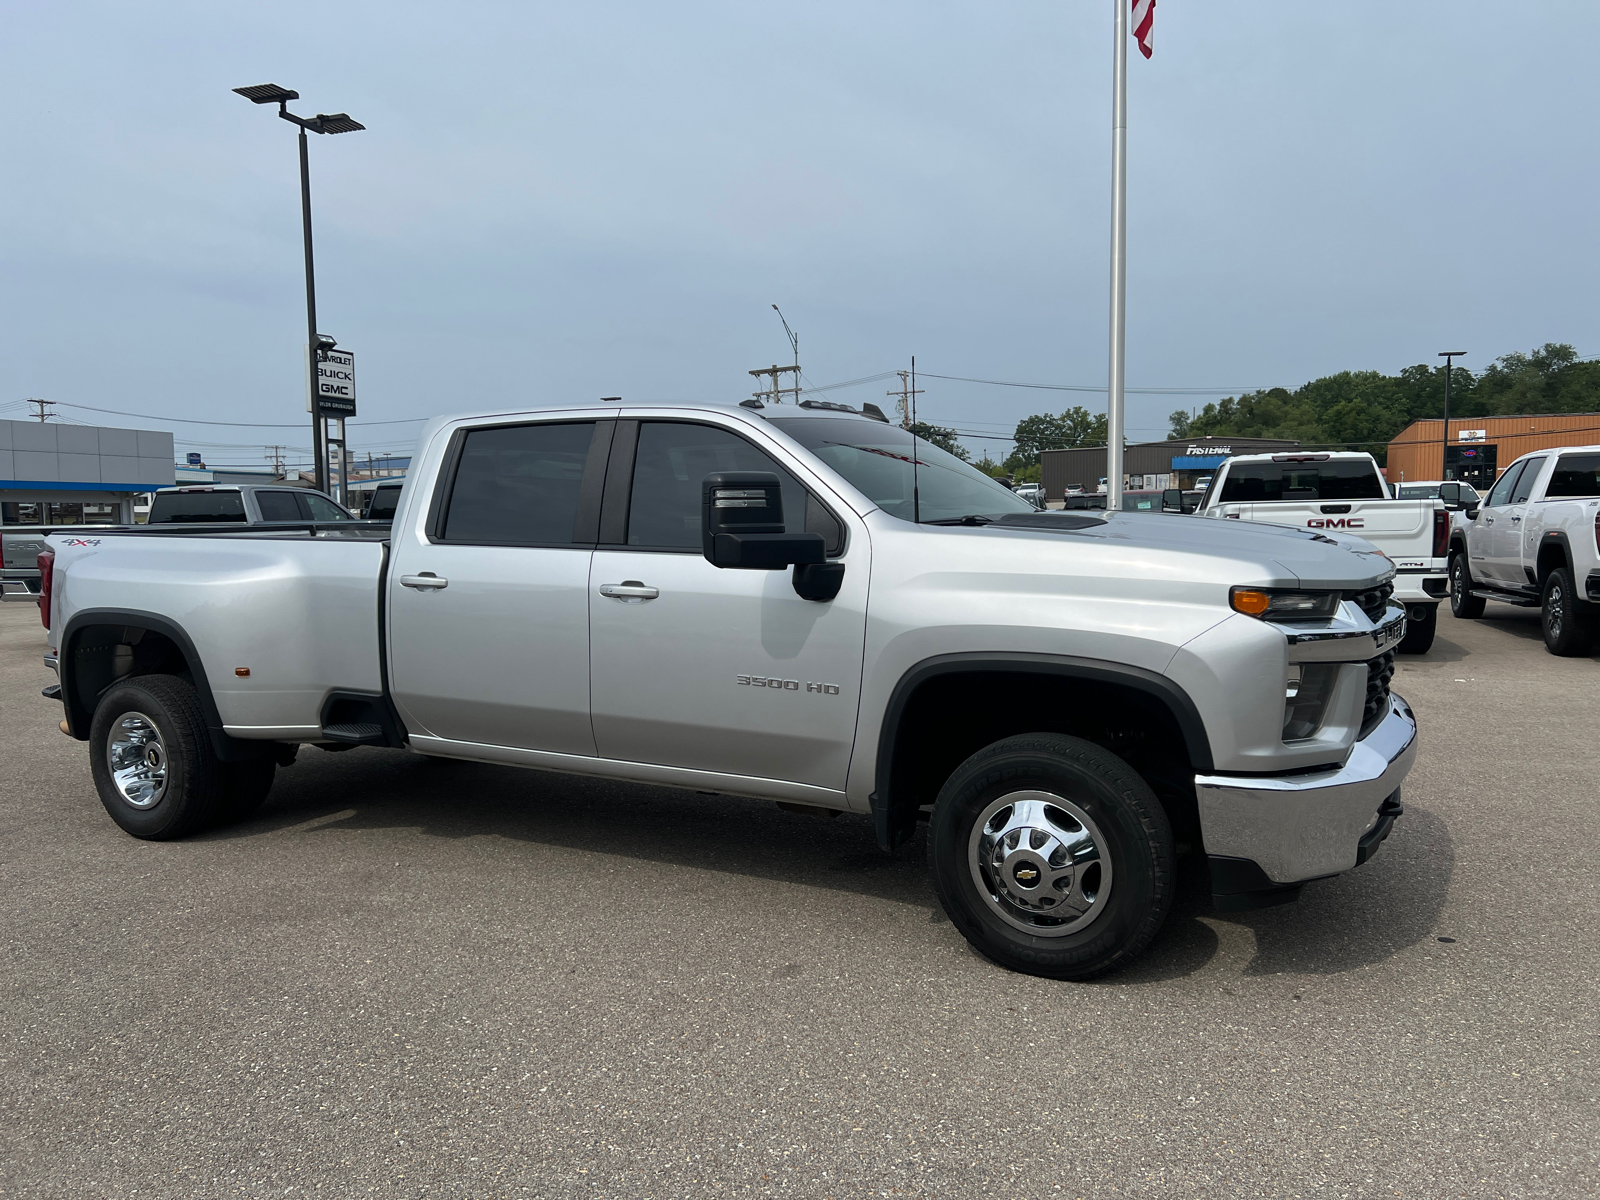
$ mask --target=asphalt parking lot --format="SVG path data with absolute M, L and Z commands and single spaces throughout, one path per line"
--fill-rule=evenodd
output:
M 1588 1196 L 1600 1189 L 1600 1103 L 1596 1071 L 1600 968 L 1597 878 L 1600 660 L 1549 657 L 1532 613 L 1490 604 L 1489 620 L 1459 623 L 1444 612 L 1434 650 L 1401 666 L 1396 684 L 1423 722 L 1423 748 L 1405 794 L 1408 811 L 1377 858 L 1351 874 L 1308 886 L 1297 905 L 1227 917 L 1210 912 L 1199 876 L 1191 878 L 1160 941 L 1133 969 L 1095 984 L 1060 984 L 1004 972 L 971 953 L 937 908 L 917 845 L 891 858 L 878 853 L 865 818 L 820 821 L 752 802 L 431 760 L 391 751 L 302 752 L 255 823 L 180 843 L 141 843 L 119 832 L 95 800 L 84 746 L 57 733 L 59 706 L 41 698 L 43 633 L 31 606 L 0 610 L 0 877 L 4 890 L 0 1019 L 0 1197 L 396 1196 L 401 1197 L 998 1196 Z

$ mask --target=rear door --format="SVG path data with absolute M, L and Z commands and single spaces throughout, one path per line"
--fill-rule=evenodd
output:
M 686 421 L 620 422 L 607 478 L 604 515 L 589 588 L 594 732 L 601 757 L 799 783 L 843 791 L 853 739 L 862 667 L 869 560 L 864 534 L 845 546 L 846 528 L 834 513 L 766 452 L 739 433 L 710 423 Z M 707 474 L 720 471 L 776 471 L 782 480 L 787 529 L 822 532 L 832 556 L 847 562 L 842 590 L 832 602 L 805 601 L 793 592 L 792 571 L 719 570 L 702 556 L 701 483 Z
M 425 517 L 394 531 L 388 594 L 392 693 L 410 732 L 456 741 L 587 756 L 596 753 L 589 718 L 588 577 L 598 522 L 600 485 L 614 420 L 565 419 L 472 426 L 455 431 Z

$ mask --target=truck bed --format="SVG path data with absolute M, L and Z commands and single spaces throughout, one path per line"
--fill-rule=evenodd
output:
M 383 692 L 379 600 L 387 553 L 387 523 L 341 523 L 337 526 L 144 528 L 115 527 L 49 537 L 56 554 L 53 611 L 72 613 L 72 626 L 113 625 L 133 614 L 153 616 L 191 642 L 195 661 L 201 663 L 225 731 L 240 738 L 295 739 L 319 735 L 323 702 L 332 690 L 377 694 Z M 69 632 L 53 625 L 51 643 L 57 647 Z

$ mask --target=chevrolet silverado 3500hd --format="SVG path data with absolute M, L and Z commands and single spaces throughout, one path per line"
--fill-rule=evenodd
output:
M 1243 909 L 1293 898 L 1302 882 L 1354 868 L 1390 833 L 1417 743 L 1414 716 L 1389 686 L 1405 613 L 1390 601 L 1395 568 L 1381 553 L 1310 531 L 1150 514 L 1043 513 L 978 471 L 903 430 L 836 405 L 746 405 L 574 406 L 436 419 L 423 432 L 392 528 L 241 528 L 125 529 L 52 540 L 42 599 L 69 734 L 87 742 L 97 791 L 112 819 L 138 838 L 172 838 L 251 813 L 300 745 L 367 745 L 777 800 L 791 807 L 869 813 L 885 851 L 905 843 L 926 816 L 931 877 L 951 921 L 984 955 L 1017 970 L 1072 980 L 1122 966 L 1148 944 L 1168 912 L 1178 852 L 1205 853 L 1219 906 Z

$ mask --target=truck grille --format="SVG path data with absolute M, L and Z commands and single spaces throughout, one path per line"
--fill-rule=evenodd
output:
M 1344 598 L 1355 602 L 1374 624 L 1380 622 L 1384 616 L 1394 589 L 1392 581 L 1374 588 L 1358 592 L 1347 592 Z
M 1362 722 L 1358 738 L 1363 739 L 1373 732 L 1388 714 L 1389 708 L 1390 686 L 1395 670 L 1395 655 L 1392 651 L 1367 662 L 1368 677 Z

